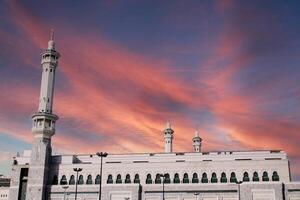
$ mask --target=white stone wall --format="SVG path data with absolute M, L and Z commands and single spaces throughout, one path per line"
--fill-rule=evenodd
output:
M 9 187 L 0 187 L 0 200 L 8 200 L 9 198 Z
M 196 184 L 171 184 L 165 185 L 164 194 L 165 200 L 238 200 L 240 195 L 241 200 L 296 200 L 300 199 L 300 195 L 288 190 L 292 188 L 300 191 L 300 184 L 286 184 L 284 188 L 287 194 L 286 196 L 283 196 L 283 186 L 282 183 L 242 183 L 239 188 L 239 185 L 231 183 L 225 184 L 218 183 L 220 184 L 194 185 Z M 139 184 L 129 184 L 123 185 L 104 185 L 102 189 L 102 200 L 140 200 L 163 200 L 162 184 L 147 185 L 140 187 Z M 78 192 L 77 199 L 82 200 L 94 200 L 98 199 L 99 186 L 91 185 L 80 185 L 78 188 Z M 66 191 L 60 186 L 51 186 L 49 192 L 51 189 L 50 199 L 61 200 L 64 198 L 64 194 L 67 194 L 68 199 L 74 199 L 75 193 L 75 186 L 70 186 Z
M 226 152 L 192 153 L 180 153 L 130 154 L 110 155 L 103 160 L 103 181 L 102 200 L 125 200 L 128 198 L 136 200 L 162 200 L 162 184 L 154 184 L 156 173 L 169 173 L 172 184 L 165 184 L 165 200 L 237 200 L 240 192 L 241 200 L 268 199 L 272 199 L 277 200 L 282 199 L 283 193 L 282 182 L 285 182 L 285 200 L 298 200 L 300 192 L 300 184 L 290 182 L 288 162 L 285 152 L 257 151 L 251 152 Z M 68 182 L 71 175 L 77 176 L 73 170 L 75 167 L 84 169 L 79 174 L 84 176 L 84 185 L 78 185 L 78 199 L 87 200 L 94 200 L 98 199 L 99 185 L 95 185 L 95 177 L 99 174 L 100 166 L 100 158 L 95 155 L 58 155 L 52 157 L 52 162 L 50 166 L 49 182 L 46 192 L 48 199 L 63 200 L 65 193 L 67 199 L 74 199 L 75 185 L 70 185 L 64 194 L 62 187 L 59 183 L 62 175 L 65 175 Z M 230 173 L 235 172 L 238 180 L 242 180 L 243 174 L 246 170 L 249 174 L 250 182 L 241 184 L 239 188 L 236 183 L 230 183 Z M 219 183 L 201 183 L 201 177 L 203 172 L 207 173 L 209 182 L 213 171 L 217 174 L 218 182 Z M 12 182 L 14 196 L 17 197 L 18 171 L 18 164 L 15 168 L 15 184 Z M 279 182 L 272 182 L 272 171 L 277 171 L 280 178 Z M 262 172 L 268 171 L 270 182 L 262 182 Z M 254 171 L 259 173 L 260 182 L 252 182 L 252 175 Z M 178 173 L 181 183 L 177 184 L 173 184 L 174 173 Z M 191 183 L 193 172 L 198 174 L 199 183 Z M 220 183 L 221 173 L 225 172 L 227 176 L 227 183 Z M 133 184 L 134 174 L 139 174 L 141 184 Z M 58 175 L 58 185 L 51 185 L 51 179 L 54 175 Z M 146 184 L 146 177 L 149 172 L 152 176 L 153 184 Z M 186 184 L 182 183 L 184 173 L 188 174 L 190 183 Z M 130 174 L 132 184 L 124 184 L 126 174 Z M 93 183 L 87 186 L 86 182 L 88 175 L 92 175 Z M 116 177 L 119 173 L 122 178 L 122 184 L 116 184 Z M 109 174 L 113 175 L 113 184 L 106 183 Z M 22 158 L 17 158 L 19 163 L 28 162 L 28 159 Z M 195 192 L 200 194 L 195 196 Z M 10 200 L 16 200 L 15 197 Z
M 222 153 L 210 154 L 194 153 L 162 154 L 139 154 L 117 155 L 111 155 L 104 159 L 103 168 L 103 183 L 106 184 L 107 177 L 111 174 L 115 183 L 117 175 L 120 173 L 123 183 L 127 174 L 131 176 L 131 181 L 133 181 L 135 174 L 139 174 L 141 183 L 145 185 L 147 174 L 151 174 L 153 183 L 154 182 L 156 174 L 163 173 L 168 173 L 170 176 L 171 182 L 173 182 L 174 174 L 178 172 L 181 182 L 185 173 L 187 173 L 191 183 L 194 172 L 197 173 L 200 182 L 203 173 L 206 173 L 210 183 L 211 174 L 216 172 L 219 183 L 222 172 L 226 173 L 227 180 L 230 181 L 230 176 L 233 171 L 236 175 L 236 178 L 241 181 L 245 172 L 249 173 L 250 182 L 252 182 L 253 173 L 257 172 L 261 182 L 263 173 L 266 171 L 271 182 L 273 172 L 276 171 L 280 177 L 280 181 L 290 182 L 288 162 L 284 153 L 256 152 L 252 153 L 246 152 L 233 152 L 228 154 Z M 100 165 L 100 158 L 94 155 L 84 155 L 80 156 L 58 156 L 54 157 L 50 177 L 57 174 L 59 179 L 64 175 L 69 179 L 71 175 L 75 175 L 73 168 L 78 167 L 83 169 L 81 173 L 86 181 L 87 176 L 91 175 L 94 180 L 99 173 Z

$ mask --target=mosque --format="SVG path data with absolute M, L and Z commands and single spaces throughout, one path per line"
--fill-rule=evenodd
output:
M 74 155 L 52 155 L 51 139 L 55 134 L 55 124 L 59 117 L 52 112 L 53 104 L 55 75 L 60 55 L 56 49 L 52 32 L 47 49 L 42 52 L 41 57 L 42 73 L 40 94 L 38 111 L 32 117 L 32 131 L 34 139 L 31 150 L 25 150 L 22 155 L 14 157 L 11 174 L 11 179 L 9 191 L 9 200 L 124 200 L 262 200 L 300 200 L 300 182 L 291 182 L 291 177 L 288 157 L 284 151 L 278 150 L 232 151 L 202 152 L 201 147 L 202 140 L 197 131 L 192 141 L 194 152 L 173 152 L 172 147 L 173 143 L 174 131 L 169 123 L 163 131 L 165 149 L 164 153 L 154 153 L 108 154 L 101 152 L 96 154 Z

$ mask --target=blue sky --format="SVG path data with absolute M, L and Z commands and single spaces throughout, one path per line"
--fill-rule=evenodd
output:
M 53 138 L 53 145 L 57 152 L 92 153 L 101 149 L 110 152 L 136 152 L 163 151 L 162 130 L 166 121 L 171 120 L 175 130 L 175 151 L 191 151 L 191 139 L 196 129 L 200 130 L 201 136 L 204 140 L 204 150 L 225 150 L 282 149 L 286 151 L 291 159 L 292 179 L 299 180 L 300 172 L 298 167 L 300 163 L 299 149 L 300 111 L 300 69 L 299 65 L 300 57 L 300 5 L 299 1 L 236 1 L 232 0 L 214 1 L 93 1 L 86 2 L 74 1 L 0 1 L 0 95 L 0 173 L 7 173 L 11 156 L 17 151 L 31 148 L 31 115 L 37 110 L 41 71 L 40 64 L 40 52 L 46 47 L 50 29 L 54 27 L 57 49 L 62 55 L 57 73 L 55 93 L 54 112 L 60 116 L 57 126 L 57 133 Z

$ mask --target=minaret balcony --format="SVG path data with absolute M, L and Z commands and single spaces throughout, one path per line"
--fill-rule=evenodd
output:
M 57 64 L 58 62 L 58 60 L 56 58 L 52 57 L 44 57 L 46 58 L 42 58 L 41 63 L 41 64 L 46 63 L 50 63 Z
M 55 133 L 55 128 L 53 127 L 33 127 L 32 129 L 32 133 L 36 136 L 44 137 L 47 138 L 51 138 Z
M 57 116 L 53 114 L 43 113 L 37 113 L 32 116 L 33 121 L 32 132 L 36 135 L 42 135 L 49 138 L 55 134 L 55 123 L 58 118 Z

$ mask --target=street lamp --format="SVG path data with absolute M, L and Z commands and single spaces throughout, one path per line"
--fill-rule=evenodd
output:
M 166 174 L 159 174 L 159 176 L 163 178 L 163 200 L 165 200 L 165 195 L 164 192 L 165 194 L 164 188 L 164 184 L 166 176 Z
M 240 185 L 244 182 L 242 181 L 237 181 L 236 183 L 238 186 L 238 200 L 240 200 Z
M 72 169 L 76 172 L 76 176 L 75 189 L 75 200 L 77 200 L 77 191 L 78 177 L 78 173 L 82 171 L 82 168 L 74 168 Z
M 66 190 L 70 187 L 68 185 L 64 184 L 62 187 L 64 190 L 64 200 L 66 200 Z M 66 181 L 64 181 L 64 183 L 68 182 Z
M 102 190 L 101 192 L 102 188 L 102 171 L 103 157 L 107 157 L 108 153 L 104 152 L 98 152 L 95 154 L 101 158 L 100 169 L 100 179 L 99 194 L 99 200 L 101 200 Z
M 197 198 L 199 194 L 200 193 L 196 192 L 194 193 L 195 197 L 195 200 L 199 199 Z
M 70 199 L 69 198 L 70 193 L 68 191 L 66 194 L 66 200 Z

